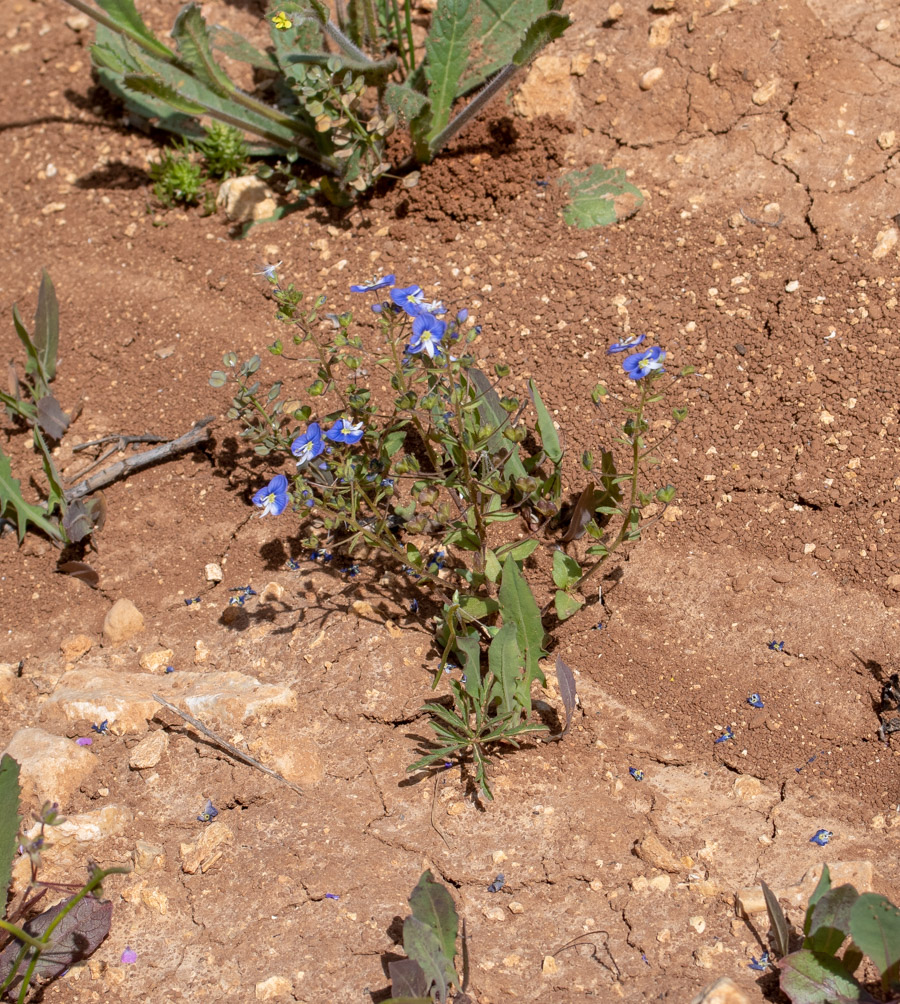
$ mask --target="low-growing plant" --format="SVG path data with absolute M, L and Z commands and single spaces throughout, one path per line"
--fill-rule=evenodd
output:
M 160 160 L 150 166 L 150 176 L 153 181 L 153 194 L 164 207 L 172 207 L 180 203 L 186 205 L 195 205 L 200 201 L 204 179 L 202 166 L 192 158 L 193 152 L 186 141 L 183 146 L 164 150 Z
M 801 933 L 794 932 L 776 897 L 766 884 L 762 885 L 770 921 L 773 946 L 779 957 L 780 986 L 794 1004 L 832 1004 L 838 1002 L 900 1001 L 900 910 L 885 897 L 874 893 L 859 894 L 851 884 L 832 887 L 829 866 L 824 865 L 819 881 L 809 900 Z M 881 998 L 874 997 L 855 976 L 863 963 L 867 957 L 880 975 Z M 792 951 L 792 942 L 799 942 L 799 947 Z
M 127 873 L 127 868 L 100 869 L 92 863 L 89 867 L 89 879 L 72 895 L 38 914 L 34 909 L 52 886 L 42 884 L 39 877 L 46 828 L 66 822 L 58 813 L 58 806 L 46 802 L 35 816 L 36 831 L 30 836 L 20 829 L 19 802 L 19 764 L 6 753 L 0 760 L 0 915 L 0 999 L 14 996 L 18 1004 L 23 1004 L 32 985 L 53 980 L 72 965 L 89 957 L 108 935 L 113 909 L 112 903 L 99 900 L 103 880 L 112 873 Z M 23 891 L 8 904 L 13 864 L 17 850 L 30 859 L 30 878 Z
M 563 0 L 439 0 L 422 52 L 412 41 L 412 0 L 386 0 L 366 0 L 351 5 L 349 21 L 337 25 L 322 0 L 286 0 L 268 15 L 271 46 L 264 52 L 230 29 L 207 25 L 197 3 L 188 3 L 179 13 L 172 28 L 173 48 L 156 38 L 130 0 L 65 0 L 99 23 L 91 57 L 101 82 L 141 118 L 188 139 L 202 140 L 209 119 L 232 126 L 256 139 L 253 152 L 306 159 L 326 173 L 321 188 L 337 202 L 371 187 L 377 179 L 398 167 L 385 161 L 385 143 L 401 122 L 407 123 L 413 154 L 411 163 L 426 163 L 547 44 L 566 30 L 570 19 L 559 11 Z M 222 56 L 245 63 L 267 83 L 267 100 L 239 89 L 222 67 Z M 456 100 L 482 88 L 454 119 Z M 371 45 L 378 51 L 373 58 L 360 45 Z
M 249 149 L 240 131 L 230 126 L 213 121 L 207 128 L 205 139 L 197 141 L 197 147 L 203 158 L 203 164 L 208 176 L 215 179 L 222 179 L 242 175 L 247 169 Z
M 388 968 L 392 986 L 392 997 L 384 1004 L 432 1004 L 436 993 L 440 1004 L 447 1000 L 449 990 L 454 986 L 464 993 L 467 980 L 466 945 L 463 936 L 463 951 L 464 973 L 461 981 L 454 966 L 459 925 L 459 919 L 452 897 L 446 888 L 434 880 L 430 871 L 426 870 L 408 898 L 412 913 L 403 922 L 403 946 L 409 958 L 390 962 Z
M 252 499 L 264 514 L 279 515 L 292 503 L 309 528 L 303 544 L 318 556 L 334 550 L 352 555 L 367 547 L 392 563 L 425 598 L 430 595 L 438 604 L 436 638 L 441 653 L 433 685 L 449 679 L 450 695 L 427 704 L 436 740 L 409 769 L 418 770 L 450 760 L 473 763 L 477 782 L 490 798 L 487 769 L 491 752 L 547 728 L 532 720 L 531 688 L 535 680 L 543 684 L 544 615 L 564 621 L 585 604 L 586 588 L 612 554 L 642 534 L 642 511 L 654 498 L 664 506 L 675 496 L 672 485 L 649 493 L 640 482 L 652 452 L 645 441 L 647 408 L 661 400 L 665 353 L 659 346 L 626 355 L 624 373 L 638 389 L 619 442 L 629 456 L 626 471 L 620 474 L 611 449 L 581 456 L 582 482 L 573 489 L 563 483 L 565 450 L 555 425 L 533 380 L 524 399 L 503 391 L 510 367 L 497 364 L 492 378 L 477 367 L 471 348 L 482 329 L 469 323 L 465 308 L 452 313 L 439 301 L 428 302 L 420 286 L 397 287 L 393 275 L 350 287 L 357 294 L 378 293 L 388 298 L 373 304 L 374 330 L 361 332 L 352 312 L 321 316 L 324 296 L 305 308 L 299 290 L 281 286 L 274 268 L 265 268 L 281 320 L 291 327 L 289 343 L 279 338 L 269 349 L 272 355 L 313 364 L 316 379 L 306 388 L 310 404 L 283 394 L 282 381 L 261 390 L 258 355 L 240 363 L 233 351 L 224 355 L 224 369 L 211 374 L 212 386 L 232 385 L 233 399 L 227 416 L 244 424 L 242 434 L 260 456 L 294 457 L 296 472 L 291 479 L 279 472 Z M 542 611 L 528 582 L 551 552 L 553 590 Z M 612 345 L 610 353 L 639 347 L 644 335 Z M 594 388 L 594 404 L 609 396 L 605 386 Z M 686 412 L 674 409 L 671 436 Z M 289 346 L 302 347 L 306 355 L 290 357 Z M 565 494 L 574 504 L 560 508 Z

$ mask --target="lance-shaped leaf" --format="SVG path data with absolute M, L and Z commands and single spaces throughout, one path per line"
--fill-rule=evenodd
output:
M 97 0 L 98 4 L 110 17 L 123 33 L 160 57 L 170 59 L 174 57 L 174 53 L 167 46 L 160 42 L 146 25 L 138 13 L 132 0 Z
M 58 527 L 48 519 L 46 508 L 27 503 L 22 496 L 20 482 L 12 476 L 9 458 L 0 449 L 0 514 L 9 517 L 14 514 L 17 525 L 19 544 L 23 540 L 28 524 L 33 524 L 53 539 L 60 540 L 64 538 Z
M 4 754 L 0 760 L 0 915 L 5 913 L 7 895 L 11 878 L 12 863 L 16 853 L 18 828 L 21 820 L 18 812 L 20 791 L 19 778 L 19 764 L 9 754 Z
M 501 717 L 522 711 L 517 698 L 519 684 L 523 674 L 523 658 L 517 639 L 517 631 L 515 623 L 511 621 L 503 625 L 492 640 L 488 650 L 488 666 L 494 680 L 491 690 L 491 700 L 497 700 L 496 714 Z
M 23 323 L 19 314 L 17 306 L 13 304 L 13 320 L 15 330 L 26 352 L 26 373 L 32 377 L 34 385 L 34 397 L 36 401 L 50 393 L 47 376 L 38 350 Z
M 234 84 L 215 60 L 206 24 L 198 5 L 190 2 L 181 9 L 176 17 L 172 30 L 172 35 L 176 42 L 181 57 L 205 85 L 222 97 L 227 97 L 233 94 L 236 88 Z
M 425 72 L 429 83 L 428 95 L 431 105 L 430 127 L 426 137 L 429 142 L 443 130 L 449 120 L 453 102 L 457 94 L 459 81 L 466 67 L 474 35 L 474 15 L 476 0 L 439 0 L 425 45 L 427 56 Z
M 55 396 L 51 393 L 40 398 L 37 404 L 37 422 L 40 428 L 53 440 L 60 440 L 68 427 L 70 421 L 69 417 L 62 409 Z
M 789 939 L 790 931 L 787 920 L 776 896 L 764 881 L 760 882 L 772 929 L 776 950 L 781 957 L 786 956 L 789 951 Z
M 538 679 L 543 686 L 546 680 L 539 666 L 539 659 L 545 654 L 542 648 L 544 635 L 539 608 L 524 577 L 512 557 L 508 557 L 504 563 L 499 596 L 504 625 L 511 622 L 516 625 L 518 645 L 523 656 L 526 670 L 524 681 L 526 692 L 533 680 Z
M 565 726 L 559 738 L 565 736 L 569 730 L 577 703 L 577 697 L 575 677 L 571 669 L 558 654 L 556 661 L 556 671 L 558 687 L 564 706 L 566 717 Z
M 544 451 L 553 463 L 559 463 L 562 459 L 563 453 L 556 428 L 550 415 L 546 408 L 533 380 L 529 384 L 530 394 L 536 410 L 538 427 Z
M 51 381 L 55 378 L 58 347 L 59 313 L 58 303 L 53 284 L 48 272 L 44 268 L 39 290 L 34 329 L 33 340 L 47 380 Z
M 182 114 L 191 115 L 202 115 L 206 110 L 204 106 L 198 102 L 188 99 L 157 77 L 131 73 L 124 75 L 122 79 L 126 88 L 139 93 L 152 96 Z

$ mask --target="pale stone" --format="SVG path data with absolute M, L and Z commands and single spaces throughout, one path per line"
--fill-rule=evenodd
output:
M 135 847 L 132 855 L 136 872 L 142 872 L 154 869 L 162 869 L 165 865 L 166 857 L 164 849 L 161 845 L 157 845 L 141 839 L 135 841 Z
M 561 118 L 573 118 L 579 105 L 577 89 L 572 78 L 570 59 L 560 55 L 543 55 L 535 59 L 525 80 L 513 98 L 514 107 L 517 113 L 527 119 L 532 119 L 542 115 L 551 115 Z
M 721 977 L 703 990 L 691 1000 L 691 1004 L 750 1004 L 750 1000 L 729 977 Z
M 747 801 L 751 800 L 760 794 L 762 790 L 762 784 L 759 779 L 749 775 L 743 775 L 736 779 L 732 787 L 735 797 L 742 801 Z
M 634 892 L 646 892 L 649 888 L 649 881 L 645 875 L 639 875 L 630 881 L 631 887 Z
M 724 943 L 718 942 L 713 945 L 705 945 L 701 946 L 693 952 L 693 957 L 695 961 L 695 965 L 700 968 L 711 969 L 717 961 L 716 956 L 721 955 L 724 951 Z
M 663 48 L 667 46 L 671 39 L 672 28 L 678 19 L 676 14 L 669 14 L 669 15 L 655 19 L 651 24 L 649 32 L 648 43 L 649 47 L 658 47 Z
M 657 892 L 666 892 L 670 888 L 671 882 L 671 877 L 667 874 L 656 876 L 649 880 L 648 884 L 648 888 Z
M 648 91 L 655 86 L 662 77 L 664 73 L 663 67 L 654 67 L 642 75 L 639 84 L 641 90 Z
M 168 747 L 168 737 L 166 731 L 159 730 L 149 734 L 132 749 L 129 760 L 129 766 L 134 770 L 150 769 L 157 765 Z
M 263 736 L 248 745 L 251 754 L 287 780 L 302 787 L 318 784 L 324 778 L 324 768 L 315 743 L 311 738 L 297 736 L 296 729 L 267 730 Z
M 35 799 L 39 805 L 46 801 L 58 804 L 63 812 L 74 793 L 93 771 L 98 762 L 97 757 L 85 747 L 78 746 L 74 741 L 52 734 L 38 728 L 23 728 L 14 733 L 5 751 L 20 764 L 20 780 L 26 800 Z
M 256 174 L 228 179 L 223 182 L 219 190 L 216 201 L 216 207 L 223 210 L 228 218 L 236 223 L 262 219 L 273 215 L 277 207 L 273 192 Z
M 672 851 L 664 846 L 657 836 L 651 833 L 642 838 L 634 847 L 634 851 L 639 858 L 652 866 L 668 872 L 675 873 L 681 871 L 681 863 Z
M 775 78 L 766 83 L 753 92 L 751 99 L 755 105 L 762 106 L 769 102 L 776 92 L 778 87 L 779 81 Z
M 900 237 L 900 233 L 896 227 L 890 227 L 885 230 L 878 232 L 876 240 L 876 244 L 872 252 L 872 258 L 876 260 L 883 258 L 893 250 L 896 246 Z
M 66 26 L 76 33 L 86 30 L 92 22 L 85 14 L 74 14 L 65 19 Z
M 492 861 L 495 865 L 499 865 L 508 860 L 507 854 L 502 850 L 498 850 L 492 853 Z
M 84 634 L 78 634 L 67 639 L 60 644 L 60 651 L 64 660 L 68 662 L 74 663 L 84 655 L 91 649 L 93 642 L 91 638 Z
M 260 601 L 265 602 L 270 600 L 281 601 L 284 595 L 285 591 L 284 587 L 278 582 L 272 581 L 265 585 L 260 593 Z
M 292 981 L 282 976 L 274 975 L 255 984 L 255 998 L 262 1001 L 284 999 L 292 997 Z
M 356 600 L 351 603 L 351 609 L 360 617 L 365 618 L 376 619 L 376 614 L 374 608 L 370 602 L 363 600 Z
M 791 280 L 785 284 L 785 291 L 790 293 L 791 292 L 795 292 L 799 289 L 800 285 L 798 280 Z
M 702 934 L 705 930 L 707 925 L 705 918 L 699 915 L 689 917 L 689 924 L 698 934 Z
M 506 918 L 506 912 L 500 907 L 491 907 L 493 908 L 486 909 L 484 913 L 485 917 L 489 920 L 500 922 L 504 921 Z
M 164 669 L 174 661 L 174 651 L 170 649 L 161 649 L 151 652 L 145 653 L 140 657 L 139 664 L 141 668 L 149 672 L 157 672 Z
M 611 3 L 607 9 L 607 19 L 612 22 L 614 22 L 622 18 L 624 14 L 624 8 L 622 3 L 618 2 Z
M 890 588 L 895 591 L 900 591 L 900 574 L 894 574 L 886 578 L 886 585 Z
M 874 891 L 874 868 L 872 862 L 867 860 L 856 860 L 841 862 L 829 863 L 832 888 L 846 884 L 852 885 L 861 893 Z M 774 890 L 776 897 L 793 908 L 805 908 L 821 876 L 823 865 L 819 864 L 808 870 L 798 884 L 779 890 Z M 747 915 L 764 912 L 767 908 L 761 887 L 753 887 L 737 891 L 735 898 L 736 907 L 743 913 Z
M 121 893 L 122 898 L 133 905 L 142 905 L 162 916 L 166 916 L 168 912 L 168 896 L 158 888 L 150 886 L 146 879 L 142 879 L 135 885 L 125 889 Z
M 593 54 L 586 50 L 575 54 L 571 58 L 570 68 L 573 75 L 578 76 L 584 76 L 593 61 Z
M 128 640 L 144 629 L 144 618 L 132 601 L 126 598 L 120 598 L 113 605 L 107 613 L 105 617 L 102 630 L 105 639 L 112 644 L 120 643 Z
M 897 133 L 893 130 L 888 130 L 879 134 L 877 140 L 879 147 L 883 150 L 890 150 L 896 143 Z
M 195 642 L 195 651 L 193 659 L 194 663 L 198 665 L 201 665 L 206 663 L 209 657 L 209 650 L 206 644 L 201 639 Z
M 18 675 L 18 667 L 16 664 L 0 663 L 0 697 L 5 696 L 12 692 L 16 680 Z
M 542 965 L 542 972 L 544 976 L 555 975 L 559 972 L 559 966 L 556 960 L 553 956 L 548 955 L 543 958 Z
M 236 672 L 197 673 L 191 672 L 163 675 L 117 672 L 103 667 L 86 665 L 74 669 L 63 675 L 42 708 L 42 718 L 46 720 L 58 717 L 69 723 L 81 720 L 114 722 L 124 732 L 146 733 L 148 723 L 162 708 L 151 696 L 154 691 L 200 718 L 208 717 L 223 724 L 236 725 L 251 717 L 282 710 L 295 710 L 297 697 L 286 684 L 264 684 L 253 677 Z
M 205 565 L 205 576 L 207 581 L 215 583 L 223 581 L 224 577 L 223 571 L 220 565 L 216 563 L 209 563 Z
M 513 900 L 508 904 L 508 908 L 511 913 L 519 915 L 525 913 L 525 907 L 519 901 Z
M 182 870 L 187 874 L 194 874 L 199 870 L 205 873 L 219 860 L 224 852 L 223 848 L 233 842 L 234 836 L 230 828 L 222 821 L 216 821 L 207 826 L 196 842 L 190 843 L 183 843 L 179 846 L 182 860 Z

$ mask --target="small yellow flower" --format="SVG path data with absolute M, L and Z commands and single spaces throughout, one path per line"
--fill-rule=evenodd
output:
M 272 21 L 275 27 L 280 30 L 288 30 L 293 26 L 291 21 L 284 11 L 280 11 L 272 17 Z

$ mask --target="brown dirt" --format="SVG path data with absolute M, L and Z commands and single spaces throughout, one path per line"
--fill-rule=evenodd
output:
M 500 104 L 409 190 L 386 193 L 341 218 L 314 207 L 238 239 L 223 218 L 154 209 L 145 167 L 156 141 L 124 127 L 91 81 L 86 37 L 62 23 L 71 10 L 49 0 L 0 8 L 5 85 L 1 97 L 4 234 L 0 313 L 33 311 L 41 266 L 49 268 L 61 301 L 61 354 L 56 391 L 65 408 L 83 407 L 57 458 L 67 476 L 80 468 L 74 444 L 118 431 L 176 436 L 226 404 L 206 379 L 228 348 L 245 358 L 277 337 L 260 262 L 283 260 L 280 274 L 341 310 L 353 302 L 347 286 L 381 268 L 468 307 L 484 330 L 476 349 L 486 364 L 507 360 L 512 391 L 534 376 L 575 457 L 613 440 L 617 409 L 593 410 L 588 395 L 598 379 L 625 390 L 605 347 L 625 331 L 646 331 L 677 366 L 696 366 L 671 403 L 690 404 L 689 422 L 662 447 L 658 482 L 678 485 L 674 507 L 604 582 L 603 596 L 556 632 L 555 648 L 578 671 L 583 715 L 564 743 L 531 747 L 497 763 L 494 804 L 474 806 L 456 775 L 415 782 L 403 773 L 427 724 L 417 713 L 435 660 L 427 625 L 406 610 L 404 581 L 388 596 L 368 571 L 357 581 L 307 561 L 289 572 L 286 559 L 303 555 L 294 523 L 250 518 L 248 497 L 267 472 L 219 418 L 209 446 L 108 488 L 108 520 L 89 559 L 102 578 L 99 591 L 56 572 L 59 552 L 38 536 L 0 538 L 3 626 L 0 661 L 25 662 L 0 719 L 0 749 L 16 728 L 46 721 L 40 704 L 64 669 L 59 643 L 82 631 L 99 641 L 104 612 L 119 595 L 134 599 L 148 622 L 123 659 L 134 670 L 140 651 L 173 648 L 177 670 L 234 669 L 294 687 L 298 709 L 244 723 L 244 737 L 311 750 L 306 798 L 232 762 L 178 728 L 152 783 L 127 766 L 134 734 L 97 740 L 98 766 L 65 813 L 118 804 L 130 813 L 123 833 L 96 852 L 104 864 L 129 860 L 136 838 L 163 845 L 167 863 L 149 876 L 112 880 L 114 929 L 90 974 L 78 972 L 46 993 L 46 1001 L 249 1000 L 258 981 L 283 974 L 298 1001 L 379 999 L 407 895 L 426 865 L 450 883 L 468 925 L 476 1000 L 687 999 L 718 975 L 730 975 L 754 1001 L 772 988 L 746 965 L 759 950 L 751 927 L 735 919 L 731 893 L 760 879 L 788 886 L 819 860 L 874 860 L 877 888 L 898 897 L 898 740 L 877 742 L 880 682 L 898 667 L 898 478 L 897 311 L 900 264 L 891 217 L 900 210 L 898 142 L 888 110 L 900 101 L 900 24 L 894 4 L 830 0 L 712 4 L 683 0 L 665 17 L 633 4 L 619 22 L 602 23 L 593 0 L 572 2 L 576 24 L 505 109 Z M 561 222 L 554 182 L 563 169 L 597 162 L 624 167 L 649 198 L 636 218 L 606 230 L 572 231 Z M 182 874 L 177 847 L 198 837 L 197 812 L 210 795 L 236 838 L 208 873 Z M 228 588 L 274 580 L 286 587 L 283 601 L 248 605 L 244 620 L 223 624 Z M 670 885 L 631 849 L 649 831 L 691 861 Z M 16 468 L 39 474 L 25 434 L 5 421 L 0 444 Z M 568 949 L 543 976 L 542 959 L 579 934 L 603 928 L 609 950 Z M 761 779 L 760 795 L 745 802 L 732 785 L 742 774 Z M 224 564 L 225 582 L 210 587 L 202 573 L 208 561 Z M 10 321 L 0 324 L 7 358 L 20 355 Z M 826 852 L 808 842 L 819 826 L 836 834 Z M 139 880 L 168 897 L 164 916 L 152 895 L 141 900 Z M 211 19 L 239 23 L 241 10 L 215 7 Z M 665 72 L 650 92 L 637 84 L 656 65 Z M 212 652 L 206 667 L 193 665 L 197 641 Z M 126 943 L 139 951 L 138 965 L 119 965 Z M 498 870 L 508 878 L 501 894 L 485 892 Z M 310 375 L 294 369 L 286 376 L 302 389 Z M 154 7 L 160 25 L 176 6 Z M 734 742 L 712 741 L 729 724 Z

